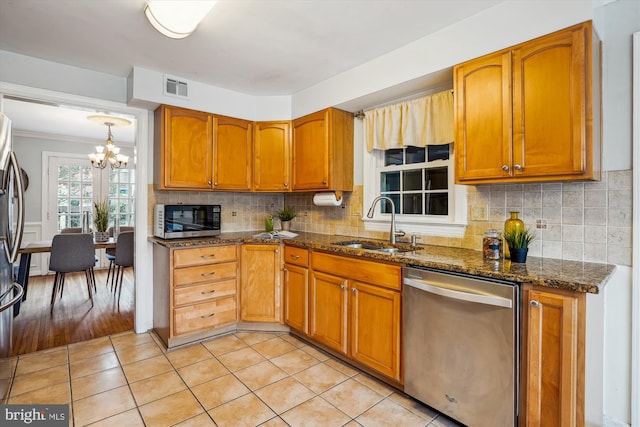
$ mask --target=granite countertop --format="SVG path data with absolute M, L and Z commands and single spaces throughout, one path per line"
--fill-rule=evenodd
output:
M 336 242 L 355 240 L 375 243 L 384 246 L 390 246 L 387 241 L 353 237 L 295 232 L 299 235 L 292 239 L 262 238 L 252 237 L 260 231 L 248 232 L 224 233 L 215 237 L 167 240 L 151 237 L 148 241 L 170 248 L 181 248 L 234 243 L 254 243 L 261 244 L 282 242 L 286 245 L 381 261 L 432 268 L 447 271 L 472 275 L 588 293 L 598 294 L 615 270 L 614 265 L 532 257 L 528 257 L 526 264 L 512 263 L 508 260 L 500 261 L 484 261 L 481 251 L 460 248 L 426 245 L 419 245 L 415 251 L 408 243 L 400 243 L 395 246 L 408 250 L 407 252 L 387 253 L 377 251 L 337 246 Z

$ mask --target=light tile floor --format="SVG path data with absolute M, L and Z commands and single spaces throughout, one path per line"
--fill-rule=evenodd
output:
M 390 387 L 287 334 L 240 332 L 167 352 L 151 333 L 137 335 L 130 332 L 21 356 L 17 360 L 16 373 L 8 403 L 55 404 L 70 403 L 70 417 L 74 426 L 272 426 L 403 426 L 454 427 L 458 424 Z

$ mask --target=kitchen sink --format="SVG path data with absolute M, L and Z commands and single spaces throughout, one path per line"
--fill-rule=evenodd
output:
M 408 248 L 385 246 L 383 244 L 379 244 L 370 242 L 356 241 L 343 241 L 341 242 L 337 242 L 331 243 L 338 246 L 360 249 L 370 250 L 382 252 L 387 253 L 399 253 L 411 251 L 418 248 Z

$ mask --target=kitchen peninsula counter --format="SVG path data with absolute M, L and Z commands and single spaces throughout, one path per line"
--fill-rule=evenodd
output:
M 261 231 L 223 233 L 217 237 L 167 240 L 149 237 L 150 242 L 169 248 L 184 248 L 235 243 L 265 244 L 282 242 L 286 245 L 302 248 L 329 252 L 342 255 L 430 268 L 457 273 L 530 284 L 580 292 L 598 294 L 616 269 L 614 265 L 534 257 L 528 256 L 526 264 L 512 263 L 508 260 L 500 261 L 483 261 L 482 251 L 450 247 L 427 245 L 418 245 L 414 251 L 406 242 L 395 245 L 409 251 L 403 252 L 391 253 L 340 246 L 335 243 L 353 240 L 372 242 L 382 245 L 388 245 L 387 241 L 355 237 L 296 232 L 298 236 L 292 239 L 266 238 L 253 237 Z

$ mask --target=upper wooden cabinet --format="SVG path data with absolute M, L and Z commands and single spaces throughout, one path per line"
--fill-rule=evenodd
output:
M 154 174 L 154 184 L 162 189 L 211 189 L 213 173 L 213 116 L 207 113 L 176 107 L 162 105 L 155 111 L 154 130 L 155 143 L 154 154 L 155 163 Z
M 456 183 L 466 184 L 504 182 L 587 180 L 600 179 L 600 43 L 592 28 L 591 22 L 586 22 L 480 58 L 460 64 L 454 68 Z
M 292 189 L 303 191 L 320 191 L 324 190 L 353 191 L 353 114 L 332 108 L 324 110 L 293 120 L 293 169 Z
M 287 121 L 281 122 L 255 122 L 254 136 L 253 187 L 253 191 L 290 191 L 291 187 L 290 182 L 291 160 L 291 122 Z
M 214 169 L 213 188 L 217 190 L 247 191 L 251 190 L 253 149 L 253 123 L 247 120 L 215 115 L 214 120 Z

